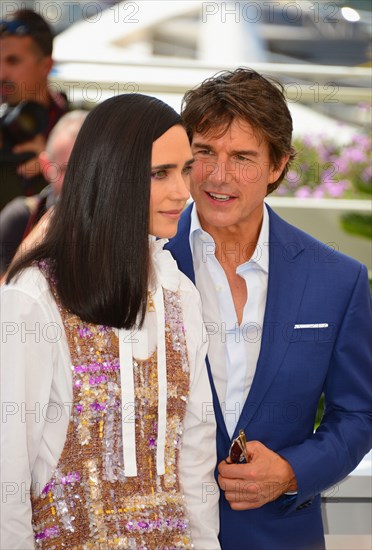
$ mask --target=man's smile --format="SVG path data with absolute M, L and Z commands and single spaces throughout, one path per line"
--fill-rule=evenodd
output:
M 206 194 L 208 198 L 214 202 L 225 203 L 229 202 L 229 203 L 236 199 L 238 197 L 229 194 L 223 193 L 218 193 L 210 191 L 205 191 Z

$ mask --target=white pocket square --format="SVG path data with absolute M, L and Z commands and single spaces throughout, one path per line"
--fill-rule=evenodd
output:
M 298 324 L 294 325 L 294 329 L 313 329 L 328 328 L 328 323 L 313 323 L 311 324 Z

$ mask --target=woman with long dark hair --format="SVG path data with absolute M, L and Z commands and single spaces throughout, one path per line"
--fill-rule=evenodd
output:
M 215 427 L 210 388 L 204 364 L 206 345 L 197 290 L 179 271 L 169 252 L 163 250 L 164 241 L 176 233 L 178 220 L 188 197 L 188 180 L 193 161 L 188 140 L 179 115 L 160 100 L 138 94 L 128 94 L 109 99 L 93 109 L 82 126 L 69 161 L 61 196 L 43 242 L 12 266 L 2 293 L 2 317 L 3 335 L 1 364 L 3 412 L 2 439 L 2 505 L 2 547 L 9 549 L 188 548 L 218 549 L 218 492 L 214 486 L 215 448 Z

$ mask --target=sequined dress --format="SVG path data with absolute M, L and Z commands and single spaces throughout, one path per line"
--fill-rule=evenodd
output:
M 39 496 L 32 497 L 32 518 L 36 547 L 44 550 L 71 549 L 80 550 L 118 548 L 152 549 L 191 548 L 191 540 L 178 473 L 179 445 L 189 386 L 189 369 L 180 302 L 178 293 L 164 290 L 164 302 L 166 329 L 167 388 L 167 412 L 165 446 L 165 475 L 157 475 L 156 456 L 158 425 L 158 400 L 157 355 L 156 351 L 146 360 L 133 360 L 133 372 L 135 399 L 133 407 L 122 408 L 120 380 L 119 341 L 114 329 L 82 322 L 78 317 L 67 312 L 59 302 L 53 282 L 45 266 L 41 266 L 50 284 L 61 314 L 72 360 L 73 402 L 65 445 L 55 471 Z M 122 421 L 135 424 L 136 455 L 138 476 L 127 477 L 123 460 Z

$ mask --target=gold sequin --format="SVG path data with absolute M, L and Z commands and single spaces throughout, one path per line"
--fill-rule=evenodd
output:
M 156 469 L 157 411 L 158 400 L 156 351 L 145 361 L 134 360 L 135 406 L 134 411 L 126 411 L 129 420 L 135 421 L 138 476 L 126 479 L 122 465 L 121 402 L 119 355 L 119 343 L 114 331 L 110 328 L 84 323 L 77 317 L 66 312 L 61 306 L 53 284 L 50 284 L 63 319 L 73 365 L 73 398 L 72 415 L 63 451 L 53 477 L 48 483 L 48 490 L 32 500 L 36 549 L 52 549 L 99 550 L 114 548 L 146 547 L 150 550 L 166 548 L 191 548 L 190 534 L 178 477 L 179 441 L 186 404 L 182 396 L 187 397 L 189 389 L 189 371 L 179 294 L 164 290 L 164 303 L 167 321 L 166 342 L 167 363 L 173 367 L 168 369 L 167 390 L 167 429 L 165 446 L 166 474 L 158 477 Z M 153 299 L 149 293 L 148 309 L 153 312 Z

